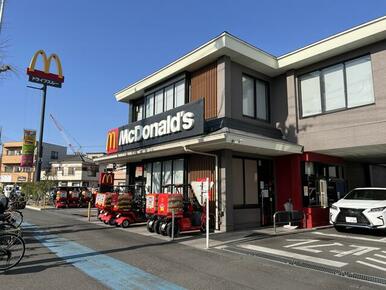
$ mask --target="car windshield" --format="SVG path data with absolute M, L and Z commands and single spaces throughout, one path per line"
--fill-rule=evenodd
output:
M 356 189 L 347 194 L 344 198 L 344 199 L 355 200 L 386 200 L 386 190 L 378 189 Z

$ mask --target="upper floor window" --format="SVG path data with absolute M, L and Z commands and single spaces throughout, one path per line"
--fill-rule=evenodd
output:
M 57 160 L 58 158 L 58 152 L 56 151 L 51 151 L 51 159 L 53 160 Z
M 261 80 L 253 78 L 249 76 L 243 75 L 242 77 L 242 81 L 243 101 L 242 99 L 243 115 L 245 116 L 257 119 L 268 120 L 269 118 L 268 85 L 268 84 Z
M 73 167 L 67 167 L 67 173 L 66 171 L 67 175 L 66 173 L 67 176 L 71 176 L 75 175 L 75 168 Z M 63 175 L 65 175 L 64 173 Z
M 302 117 L 305 117 L 343 109 L 351 108 L 374 103 L 373 81 L 372 77 L 371 60 L 369 55 L 335 65 L 303 75 L 299 77 L 300 83 L 301 107 Z
M 16 156 L 21 155 L 21 149 L 7 149 L 6 154 L 8 156 Z
M 134 122 L 139 121 L 143 119 L 143 99 L 141 99 L 133 103 L 133 108 L 132 113 L 133 111 L 133 116 L 132 121 Z
M 153 93 L 149 94 L 145 97 L 145 114 L 146 118 L 150 117 L 157 114 L 167 111 L 185 104 L 185 79 L 178 81 L 158 90 Z

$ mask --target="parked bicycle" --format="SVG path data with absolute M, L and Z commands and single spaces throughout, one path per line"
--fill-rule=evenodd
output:
M 24 256 L 25 252 L 25 243 L 21 235 L 21 231 L 20 226 L 23 221 L 23 217 L 22 213 L 16 210 L 9 209 L 8 199 L 3 195 L 0 194 L 0 271 L 5 271 L 10 269 L 18 264 Z
M 25 242 L 21 236 L 10 232 L 5 231 L 0 233 L 0 271 L 5 271 L 10 269 L 14 267 L 21 261 L 24 256 L 25 252 Z

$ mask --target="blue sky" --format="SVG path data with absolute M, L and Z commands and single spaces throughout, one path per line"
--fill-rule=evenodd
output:
M 48 53 L 56 52 L 61 57 L 65 78 L 62 89 L 48 88 L 44 141 L 65 145 L 63 138 L 47 116 L 51 112 L 68 132 L 77 139 L 85 151 L 104 151 L 105 137 L 107 129 L 127 124 L 127 105 L 115 101 L 113 93 L 160 68 L 221 33 L 226 31 L 274 55 L 280 55 L 386 14 L 386 0 L 360 1 L 356 0 L 294 1 L 207 1 L 139 1 L 33 0 L 7 0 L 0 40 L 6 46 L 2 50 L 4 62 L 16 66 L 18 73 L 0 79 L 0 125 L 3 129 L 3 141 L 21 140 L 23 128 L 37 129 L 39 124 L 41 101 L 41 92 L 25 88 L 28 83 L 25 71 L 34 52 L 42 48 Z

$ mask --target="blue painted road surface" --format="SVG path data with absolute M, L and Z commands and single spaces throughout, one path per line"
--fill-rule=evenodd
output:
M 103 254 L 99 254 L 92 249 L 84 246 L 80 244 L 58 236 L 42 232 L 35 226 L 31 224 L 26 225 L 28 230 L 33 230 L 34 236 L 37 240 L 51 251 L 68 263 L 72 265 L 109 288 L 114 289 L 146 289 L 163 290 L 161 289 L 175 290 L 186 289 L 167 281 L 159 277 L 144 271 L 138 268 Z

